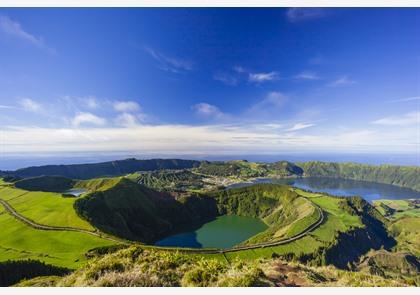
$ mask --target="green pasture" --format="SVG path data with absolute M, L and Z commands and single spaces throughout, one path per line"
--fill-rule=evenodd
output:
M 0 190 L 0 198 L 8 202 L 18 213 L 39 224 L 54 226 L 64 226 L 84 229 L 93 231 L 95 229 L 87 222 L 79 217 L 73 207 L 76 198 L 68 197 L 63 197 L 60 193 L 42 192 L 29 192 L 24 190 L 8 187 Z
M 110 241 L 84 233 L 60 231 L 47 231 L 34 229 L 17 220 L 5 211 L 3 207 L 0 207 L 0 222 L 1 226 L 0 235 L 0 261 L 30 259 L 34 259 L 55 265 L 71 268 L 76 268 L 81 266 L 86 260 L 84 253 L 93 248 L 115 244 Z

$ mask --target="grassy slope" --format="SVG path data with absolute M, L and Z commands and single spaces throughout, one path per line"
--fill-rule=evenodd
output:
M 0 222 L 1 226 L 0 235 L 0 261 L 11 260 L 34 259 L 55 265 L 70 268 L 76 268 L 81 266 L 86 260 L 84 253 L 90 249 L 113 244 L 112 242 L 88 234 L 73 232 L 47 231 L 36 230 L 20 222 L 4 211 L 3 206 L 0 209 Z
M 404 286 L 413 285 L 417 282 L 399 276 L 391 277 L 383 277 L 366 273 L 353 272 L 338 270 L 332 267 L 311 267 L 295 263 L 286 262 L 279 259 L 273 259 L 258 261 L 245 261 L 235 260 L 228 264 L 222 260 L 210 259 L 189 255 L 183 255 L 178 253 L 139 249 L 138 247 L 133 246 L 122 250 L 95 258 L 84 267 L 63 278 L 55 277 L 38 278 L 20 283 L 19 286 L 118 286 L 122 287 L 147 286 L 232 286 L 240 287 L 255 286 Z
M 48 165 L 36 167 L 31 167 L 19 169 L 9 173 L 21 177 L 32 177 L 44 175 L 56 175 L 67 177 L 73 179 L 89 179 L 97 177 L 110 176 L 118 176 L 139 171 L 148 171 L 166 169 L 182 169 L 195 167 L 199 165 L 198 161 L 191 160 L 169 159 L 152 159 L 148 160 L 126 159 L 107 162 L 87 164 L 59 165 Z
M 74 180 L 59 176 L 40 176 L 38 177 L 26 178 L 15 182 L 14 185 L 18 188 L 31 191 L 59 192 L 62 192 L 68 190 L 73 186 Z
M 397 219 L 401 217 L 416 217 L 420 218 L 420 207 L 416 206 L 413 200 L 387 200 L 377 200 L 373 202 L 374 205 L 380 213 L 387 217 L 394 219 Z
M 232 214 L 255 217 L 261 218 L 269 227 L 267 230 L 249 239 L 245 244 L 253 244 L 277 240 L 281 238 L 293 236 L 301 232 L 318 219 L 319 213 L 310 201 L 297 195 L 286 186 L 267 184 L 261 184 L 247 187 L 220 191 L 208 194 L 217 201 L 219 211 L 223 214 Z
M 328 177 L 343 178 L 384 183 L 410 188 L 416 190 L 420 191 L 420 167 L 412 166 L 380 165 L 379 166 L 373 165 L 353 163 L 339 163 L 329 162 L 309 161 L 311 162 L 297 163 L 304 171 L 304 176 Z
M 181 198 L 177 200 L 167 193 L 158 192 L 136 183 L 126 178 L 120 178 L 115 180 L 108 180 L 105 186 L 99 187 L 95 191 L 76 201 L 75 206 L 80 215 L 93 224 L 102 231 L 125 238 L 145 242 L 150 242 L 160 238 L 171 232 L 176 226 L 182 224 L 209 218 L 217 215 L 217 210 L 213 200 L 205 197 L 195 197 Z M 96 180 L 84 183 L 89 187 L 96 186 Z
M 404 217 L 396 220 L 391 223 L 389 227 L 390 231 L 394 236 L 398 242 L 397 249 L 403 251 L 409 251 L 420 259 L 420 218 L 416 217 Z
M 0 189 L 0 198 L 6 201 L 20 214 L 40 224 L 55 226 L 65 226 L 91 230 L 95 230 L 89 223 L 78 216 L 73 207 L 76 198 L 64 198 L 60 193 L 38 192 L 30 192 L 10 187 Z
M 388 228 L 391 233 L 398 242 L 395 248 L 400 251 L 407 251 L 420 258 L 420 210 L 417 200 L 377 200 L 373 202 L 375 207 L 381 214 L 390 220 Z
M 229 260 L 235 259 L 236 257 L 252 259 L 262 257 L 268 258 L 276 254 L 281 255 L 294 254 L 292 255 L 298 256 L 306 254 L 317 253 L 320 248 L 327 246 L 335 241 L 339 232 L 346 232 L 353 228 L 364 227 L 358 216 L 351 215 L 340 208 L 340 199 L 323 195 L 310 193 L 296 190 L 296 192 L 310 198 L 316 204 L 325 212 L 326 221 L 323 224 L 308 235 L 294 242 L 283 245 L 258 249 L 237 252 L 227 253 L 226 254 Z
M 97 178 L 86 180 L 81 180 L 76 182 L 74 186 L 74 187 L 79 188 L 84 188 L 89 190 L 90 191 L 102 191 L 107 190 L 113 187 L 119 182 L 122 177 L 115 177 L 111 178 Z

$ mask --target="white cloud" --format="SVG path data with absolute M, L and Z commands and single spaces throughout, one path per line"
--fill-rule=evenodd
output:
M 17 22 L 4 15 L 0 15 L 0 30 L 4 33 L 8 35 L 30 43 L 40 48 L 46 49 L 52 53 L 55 53 L 54 49 L 48 47 L 44 42 L 42 38 L 33 35 L 23 29 L 20 23 Z
M 113 105 L 114 109 L 118 112 L 133 112 L 140 111 L 141 109 L 140 105 L 137 102 L 133 101 L 117 101 L 116 103 L 115 101 Z
M 41 105 L 33 100 L 28 98 L 24 98 L 19 101 L 19 103 L 24 110 L 26 111 L 35 112 L 39 112 L 41 109 Z
M 225 115 L 218 107 L 207 103 L 199 103 L 191 107 L 193 108 L 191 109 L 195 110 L 196 114 L 202 117 L 210 118 L 215 119 L 220 119 L 226 116 Z
M 16 127 L 3 126 L 3 153 L 16 153 L 29 152 L 33 153 L 68 152 L 112 152 L 119 151 L 126 152 L 174 154 L 244 154 L 279 153 L 287 151 L 300 151 L 309 152 L 322 151 L 383 152 L 416 152 L 419 143 L 412 143 L 417 133 L 409 128 L 401 128 L 401 130 L 391 131 L 386 128 L 382 131 L 362 130 L 345 130 L 328 128 L 325 132 L 312 135 L 279 132 L 278 129 L 251 124 L 241 124 L 239 125 L 205 125 L 201 126 L 181 125 L 140 125 L 122 128 L 64 128 Z
M 84 103 L 87 108 L 92 109 L 97 109 L 99 107 L 99 103 L 95 96 L 89 96 L 84 98 L 83 99 Z
M 226 85 L 232 86 L 236 86 L 238 83 L 238 79 L 235 77 L 231 75 L 223 73 L 216 73 L 213 77 L 214 80 L 219 81 L 225 84 Z
M 266 97 L 262 100 L 250 107 L 246 113 L 246 116 L 250 116 L 255 117 L 266 119 L 274 115 L 278 116 L 278 111 L 281 109 L 288 99 L 285 95 L 280 92 L 273 91 L 273 92 L 268 93 Z
M 346 86 L 352 85 L 356 83 L 356 81 L 352 80 L 346 76 L 341 76 L 343 77 L 339 77 L 339 78 L 328 85 L 329 86 L 333 87 Z
M 91 113 L 85 112 L 80 112 L 76 114 L 76 115 L 72 120 L 72 122 L 71 122 L 73 126 L 78 127 L 85 124 L 90 125 L 102 126 L 106 124 L 106 120 Z
M 144 47 L 145 51 L 159 63 L 158 68 L 165 71 L 175 73 L 180 73 L 184 71 L 192 71 L 193 69 L 193 64 L 191 61 L 183 59 L 171 57 L 169 57 L 160 53 L 153 49 L 148 47 Z
M 377 120 L 372 122 L 372 123 L 380 125 L 391 126 L 402 126 L 415 125 L 420 126 L 420 111 L 416 111 L 414 112 L 410 112 L 403 115 L 397 116 L 391 116 L 383 118 Z
M 0 105 L 0 109 L 13 109 L 16 107 L 5 105 Z
M 398 99 L 387 101 L 392 103 L 401 102 L 407 102 L 420 100 L 420 96 L 416 96 L 412 97 L 409 97 Z
M 239 66 L 236 66 L 232 69 L 238 73 L 245 73 L 247 72 L 243 67 Z
M 286 13 L 286 17 L 290 22 L 295 23 L 305 21 L 322 18 L 328 15 L 328 11 L 324 8 L 312 8 L 299 7 L 295 8 L 289 8 Z
M 262 73 L 249 73 L 248 80 L 251 82 L 261 83 L 262 82 L 275 80 L 279 78 L 278 73 L 273 71 L 274 72 Z
M 117 116 L 115 120 L 115 123 L 120 126 L 129 127 L 137 126 L 138 124 L 138 120 L 136 116 L 132 114 L 126 113 L 122 113 Z
M 304 71 L 298 74 L 293 77 L 294 79 L 303 80 L 319 80 L 320 78 L 316 73 L 309 71 Z
M 298 123 L 294 125 L 290 128 L 285 131 L 295 131 L 305 129 L 310 127 L 315 126 L 315 124 L 307 123 Z

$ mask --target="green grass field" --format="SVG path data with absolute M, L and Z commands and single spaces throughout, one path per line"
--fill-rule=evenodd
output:
M 76 268 L 81 266 L 86 260 L 84 253 L 93 248 L 115 244 L 110 241 L 84 233 L 59 231 L 47 231 L 34 229 L 17 220 L 5 211 L 3 207 L 0 207 L 0 222 L 1 226 L 0 235 L 0 261 L 28 259 L 34 259 L 55 265 L 71 268 Z
M 322 247 L 334 241 L 339 232 L 345 232 L 351 229 L 363 226 L 358 216 L 353 216 L 341 209 L 339 204 L 341 199 L 315 193 L 303 192 L 302 195 L 309 199 L 321 208 L 324 212 L 325 222 L 308 235 L 300 239 L 287 244 L 275 246 L 250 250 L 227 253 L 226 254 L 229 260 L 235 259 L 236 256 L 241 258 L 248 257 L 249 259 L 256 258 L 266 258 L 270 257 L 274 254 L 280 255 L 291 254 L 297 255 L 315 253 Z M 296 190 L 299 194 L 303 191 Z M 314 218 L 317 216 L 313 216 L 310 218 Z
M 388 200 L 385 199 L 381 200 L 377 200 L 372 203 L 378 211 L 383 215 L 391 219 L 398 219 L 402 217 L 416 217 L 420 218 L 420 208 L 416 208 L 414 204 L 413 200 Z
M 390 232 L 391 232 L 398 242 L 397 249 L 404 251 L 408 251 L 412 253 L 418 257 L 420 257 L 420 217 L 404 217 L 393 221 L 389 227 Z
M 76 198 L 64 198 L 60 193 L 38 192 L 31 192 L 11 187 L 7 187 L 0 190 L 0 198 L 6 201 L 20 214 L 40 224 L 54 226 L 63 226 L 79 228 L 93 231 L 95 229 L 88 222 L 80 218 L 76 213 L 73 207 Z

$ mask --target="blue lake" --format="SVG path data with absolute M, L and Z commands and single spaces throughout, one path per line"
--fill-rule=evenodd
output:
M 299 188 L 316 192 L 324 192 L 332 195 L 341 196 L 359 196 L 371 202 L 371 201 L 379 199 L 420 199 L 420 192 L 409 189 L 387 184 L 371 182 L 334 178 L 316 177 L 309 177 L 305 178 L 296 178 L 280 179 L 262 178 L 256 179 L 251 182 L 246 182 L 234 184 L 228 187 L 230 188 L 247 186 L 259 183 L 273 183 L 290 185 Z
M 257 218 L 233 215 L 224 215 L 204 224 L 197 229 L 189 230 L 169 236 L 159 241 L 154 245 L 161 246 L 183 247 L 196 248 L 229 248 L 234 246 L 265 230 L 268 226 L 261 220 Z

